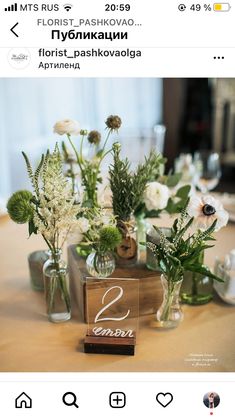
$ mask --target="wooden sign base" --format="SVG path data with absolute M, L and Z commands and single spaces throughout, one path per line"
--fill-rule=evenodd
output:
M 103 354 L 124 355 L 129 355 L 133 356 L 135 353 L 135 338 L 123 337 L 125 338 L 109 337 L 103 337 L 89 336 L 87 335 L 84 342 L 84 352 L 87 353 Z

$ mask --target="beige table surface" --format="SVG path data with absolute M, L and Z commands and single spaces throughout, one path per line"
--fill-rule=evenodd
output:
M 27 257 L 30 252 L 44 247 L 41 238 L 36 236 L 27 240 L 27 230 L 25 225 L 21 226 L 14 224 L 6 218 L 0 220 L 0 371 L 20 371 L 24 372 L 57 371 L 94 371 L 98 372 L 147 371 L 217 371 L 222 372 L 235 371 L 235 308 L 224 303 L 217 297 L 210 304 L 193 307 L 183 305 L 185 318 L 178 328 L 173 330 L 162 330 L 156 328 L 154 316 L 145 316 L 140 318 L 140 330 L 135 357 L 105 355 L 83 354 L 82 341 L 86 332 L 86 327 L 75 312 L 72 320 L 62 324 L 53 324 L 48 322 L 45 313 L 45 308 L 43 294 L 30 290 Z M 207 262 L 213 265 L 215 255 L 222 256 L 235 245 L 235 225 L 231 224 L 217 234 L 217 241 L 215 249 L 207 251 Z

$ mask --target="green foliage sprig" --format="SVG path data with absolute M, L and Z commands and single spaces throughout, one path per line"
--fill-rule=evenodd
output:
M 84 217 L 80 218 L 80 222 L 84 223 L 84 220 L 86 225 L 85 232 L 82 232 L 82 238 L 78 248 L 77 249 L 78 253 L 80 253 L 80 247 L 90 249 L 90 252 L 93 248 L 98 254 L 103 254 L 108 251 L 113 252 L 116 248 L 122 241 L 122 236 L 117 227 L 116 226 L 116 220 L 114 216 L 107 213 L 103 208 L 97 207 L 92 208 L 86 208 L 86 212 Z
M 175 220 L 171 230 L 170 236 L 166 236 L 158 227 L 154 226 L 155 229 L 160 236 L 160 240 L 159 244 L 148 242 L 147 245 L 153 253 L 157 259 L 161 270 L 168 280 L 173 282 L 178 280 L 183 277 L 184 272 L 188 271 L 205 275 L 218 281 L 223 281 L 223 280 L 211 272 L 209 268 L 200 261 L 204 258 L 201 256 L 205 250 L 213 247 L 213 245 L 208 245 L 208 242 L 214 241 L 213 233 L 216 229 L 216 219 L 211 226 L 204 231 L 196 230 L 198 231 L 190 233 L 189 230 L 193 222 L 194 218 L 189 218 L 187 214 L 188 201 L 181 213 L 180 217 Z
M 51 154 L 48 150 L 47 154 L 42 156 L 39 164 L 35 171 L 34 171 L 26 154 L 22 153 L 25 161 L 28 173 L 32 186 L 32 192 L 25 190 L 14 193 L 10 198 L 7 204 L 8 212 L 12 220 L 18 223 L 28 223 L 29 235 L 40 233 L 51 251 L 62 248 L 66 238 L 71 229 L 76 226 L 78 214 L 83 213 L 83 209 L 79 206 L 74 204 L 74 198 L 63 174 L 62 169 L 62 161 L 60 152 L 57 143 L 54 150 Z
M 135 172 L 131 171 L 129 159 L 121 159 L 120 154 L 121 148 L 120 144 L 116 143 L 113 146 L 113 155 L 114 161 L 109 170 L 110 180 L 110 185 L 112 193 L 112 199 L 114 215 L 116 216 L 118 220 L 124 221 L 128 221 L 131 215 L 137 208 L 140 204 L 142 200 L 144 191 L 147 183 L 155 171 L 157 171 L 163 162 L 163 159 L 161 155 L 151 151 L 150 155 L 145 160 L 143 164 L 139 164 Z
M 74 152 L 81 176 L 82 183 L 85 193 L 85 198 L 83 201 L 83 205 L 87 207 L 99 207 L 97 193 L 98 189 L 98 185 L 102 183 L 101 166 L 103 160 L 111 151 L 111 149 L 105 149 L 110 136 L 113 132 L 117 132 L 121 126 L 122 122 L 120 117 L 116 115 L 112 115 L 107 118 L 106 123 L 107 134 L 103 144 L 100 147 L 101 141 L 101 134 L 95 130 L 88 132 L 85 130 L 80 131 L 81 138 L 80 139 L 80 144 L 78 148 L 72 140 L 70 134 L 67 134 L 69 142 Z M 85 139 L 94 147 L 94 156 L 90 159 L 85 158 L 83 148 Z M 64 157 L 68 157 L 69 153 L 64 142 L 62 146 Z M 70 175 L 73 180 L 74 176 L 72 166 L 70 170 Z

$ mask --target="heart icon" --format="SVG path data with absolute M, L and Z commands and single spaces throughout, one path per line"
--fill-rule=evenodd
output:
M 157 394 L 156 397 L 157 402 L 163 407 L 166 408 L 173 400 L 173 395 L 170 393 L 163 393 L 161 392 Z

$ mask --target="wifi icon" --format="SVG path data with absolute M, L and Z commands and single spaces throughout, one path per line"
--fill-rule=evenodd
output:
M 72 9 L 73 5 L 69 4 L 65 4 L 64 6 L 63 4 L 64 9 L 68 12 Z

